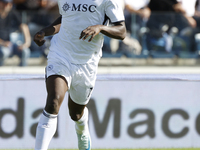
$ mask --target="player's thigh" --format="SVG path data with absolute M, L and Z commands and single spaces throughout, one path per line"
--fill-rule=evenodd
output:
M 60 107 L 65 96 L 65 92 L 66 93 L 68 89 L 67 82 L 65 78 L 65 77 L 58 75 L 53 75 L 49 76 L 46 80 L 46 83 L 47 95 L 48 93 L 47 98 L 47 105 L 53 105 L 51 104 L 55 103 L 59 106 L 56 107 Z

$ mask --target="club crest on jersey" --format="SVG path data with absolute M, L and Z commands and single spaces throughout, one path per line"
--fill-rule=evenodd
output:
M 69 4 L 67 2 L 62 6 L 64 7 L 62 7 L 65 12 L 69 10 L 70 8 Z
M 49 65 L 47 68 L 48 71 L 51 71 L 53 69 L 53 65 Z
M 85 12 L 87 12 L 88 11 L 92 13 L 94 13 L 96 10 L 97 5 L 96 7 L 96 5 L 92 5 L 91 3 L 91 5 L 87 4 L 76 4 L 72 3 L 71 7 L 70 4 L 66 2 L 63 6 L 63 8 L 62 6 L 63 11 L 67 12 L 68 11 L 77 11 L 82 12 L 80 11 Z

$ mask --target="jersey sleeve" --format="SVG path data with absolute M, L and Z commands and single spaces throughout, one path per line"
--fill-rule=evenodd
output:
M 111 21 L 111 23 L 123 21 L 125 20 L 123 11 L 122 7 L 119 2 L 119 0 L 107 0 L 105 7 L 106 14 Z

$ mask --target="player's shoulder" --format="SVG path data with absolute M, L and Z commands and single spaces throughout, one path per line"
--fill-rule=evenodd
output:
M 107 3 L 112 3 L 120 5 L 125 2 L 123 1 L 125 0 L 102 0 Z
M 124 6 L 124 0 L 104 0 L 109 6 L 110 4 L 114 6 L 121 7 L 123 8 Z
M 104 2 L 117 2 L 119 0 L 104 0 Z

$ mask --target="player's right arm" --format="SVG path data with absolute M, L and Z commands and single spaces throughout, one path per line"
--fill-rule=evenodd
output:
M 59 32 L 61 24 L 62 16 L 61 16 L 57 18 L 53 23 L 46 27 L 41 30 L 34 35 L 34 41 L 38 46 L 42 46 L 45 42 L 44 37 L 47 36 L 53 35 Z

